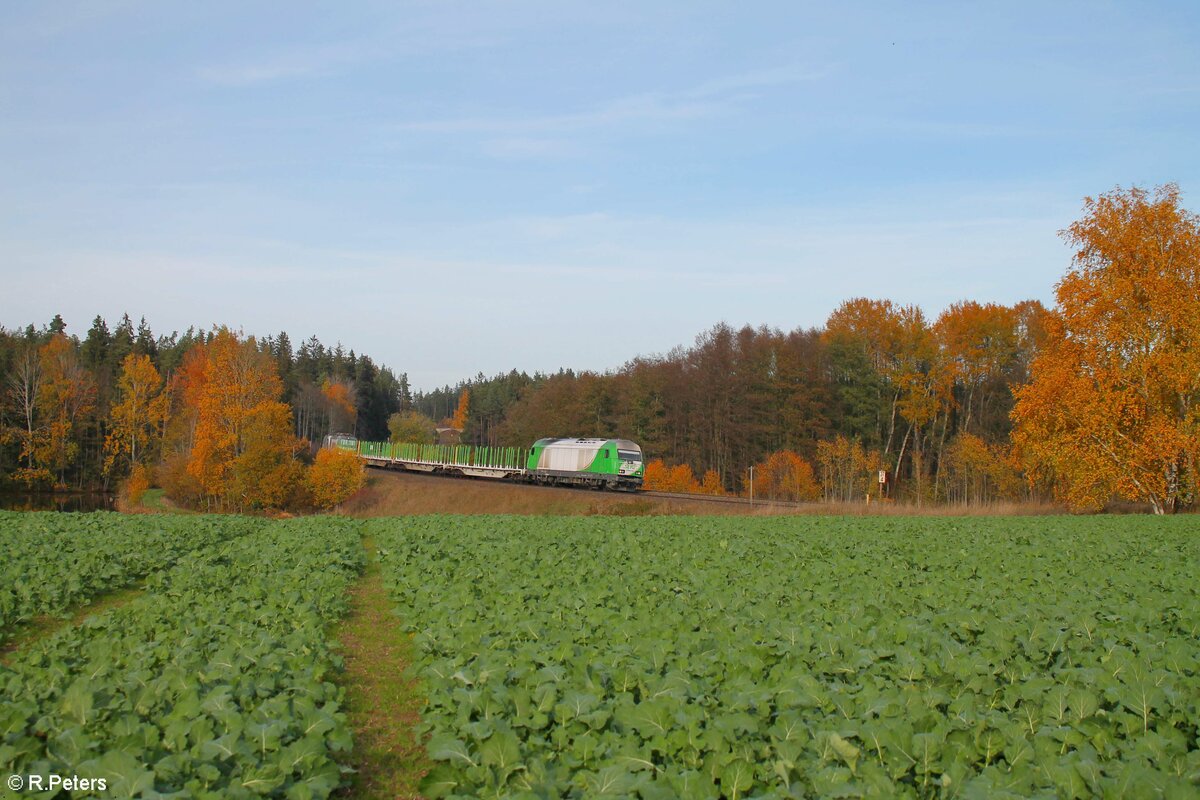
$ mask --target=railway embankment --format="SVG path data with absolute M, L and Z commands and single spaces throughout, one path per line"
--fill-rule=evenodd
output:
M 797 514 L 842 515 L 955 516 L 968 515 L 1029 515 L 1063 513 L 1061 506 L 1031 504 L 1010 504 L 974 507 L 825 503 L 775 503 L 758 499 L 753 505 L 740 498 L 691 497 L 654 492 L 613 492 L 511 483 L 485 479 L 469 479 L 384 469 L 370 469 L 368 485 L 340 507 L 342 514 L 364 517 L 429 514 L 519 514 L 573 516 L 741 515 L 760 516 Z

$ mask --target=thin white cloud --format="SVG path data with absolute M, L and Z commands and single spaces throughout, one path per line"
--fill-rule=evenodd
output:
M 401 30 L 393 26 L 349 40 L 268 48 L 242 57 L 198 67 L 194 72 L 201 81 L 219 86 L 244 87 L 295 79 L 336 75 L 366 63 L 439 51 L 454 52 L 496 45 L 496 37 L 446 30 L 428 23 L 408 23 Z
M 197 70 L 197 76 L 204 82 L 221 86 L 242 87 L 288 79 L 329 75 L 372 56 L 372 50 L 364 44 L 344 42 L 298 48 L 288 48 L 243 61 L 202 67 Z
M 982 122 L 962 120 L 917 119 L 892 117 L 888 118 L 864 118 L 858 117 L 848 121 L 848 126 L 857 132 L 871 130 L 910 134 L 918 136 L 956 139 L 971 138 L 1027 137 L 1043 135 L 1050 133 L 1049 129 L 1012 123 Z
M 398 130 L 430 133 L 533 134 L 609 128 L 639 123 L 657 123 L 683 121 L 731 112 L 739 103 L 745 90 L 817 81 L 828 73 L 829 69 L 814 69 L 797 66 L 786 66 L 719 77 L 677 92 L 646 92 L 616 98 L 592 108 L 568 114 L 520 116 L 489 116 L 405 121 L 395 125 Z
M 710 115 L 722 108 L 714 103 L 686 102 L 650 94 L 643 94 L 616 99 L 593 109 L 569 114 L 521 117 L 476 117 L 402 122 L 395 126 L 399 130 L 432 133 L 476 133 L 499 134 L 547 133 L 606 127 L 637 121 L 658 121 L 686 119 Z

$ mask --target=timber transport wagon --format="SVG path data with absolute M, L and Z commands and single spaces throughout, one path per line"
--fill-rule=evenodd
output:
M 326 437 L 324 445 L 354 452 L 370 466 L 482 478 L 503 479 L 553 485 L 572 485 L 600 489 L 635 490 L 641 487 L 644 474 L 643 454 L 640 446 L 630 440 L 590 438 L 547 438 L 539 440 L 528 450 L 523 448 L 378 442 L 360 441 L 347 434 L 334 434 Z

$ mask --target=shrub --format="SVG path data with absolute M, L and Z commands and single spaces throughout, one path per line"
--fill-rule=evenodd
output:
M 660 459 L 654 459 L 646 464 L 643 479 L 643 489 L 649 491 L 657 491 L 679 493 L 700 493 L 701 487 L 689 465 L 683 464 L 669 467 Z
M 205 498 L 203 488 L 197 478 L 187 470 L 187 455 L 175 454 L 165 459 L 158 469 L 157 473 L 159 485 L 163 488 L 167 497 L 181 506 L 193 508 L 201 506 Z
M 335 448 L 325 448 L 318 452 L 313 465 L 308 472 L 307 483 L 314 504 L 320 508 L 332 508 L 347 499 L 361 488 L 365 482 L 365 470 L 361 461 L 356 454 Z
M 145 493 L 151 486 L 150 478 L 147 469 L 141 464 L 135 464 L 130 475 L 126 480 L 120 490 L 121 501 L 129 508 L 135 508 L 139 505 Z

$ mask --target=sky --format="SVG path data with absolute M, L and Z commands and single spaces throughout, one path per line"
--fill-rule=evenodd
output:
M 956 301 L 1052 303 L 1054 285 L 1070 266 L 1071 252 L 1056 233 L 1079 217 L 1084 198 L 1120 187 L 1179 183 L 1186 207 L 1200 210 L 1200 3 L 596 2 L 163 3 L 132 0 L 8 0 L 0 5 L 0 324 L 11 329 L 61 316 L 82 337 L 94 318 L 145 317 L 156 334 L 215 325 L 341 344 L 407 374 L 415 389 L 430 389 L 484 372 L 618 369 L 632 357 L 666 352 L 719 322 L 789 329 L 819 327 L 843 300 L 867 295 L 920 306 L 931 319 Z

